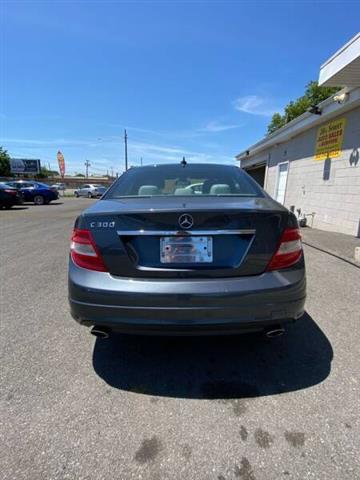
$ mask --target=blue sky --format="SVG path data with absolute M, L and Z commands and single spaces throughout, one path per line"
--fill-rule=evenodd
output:
M 319 65 L 359 31 L 360 5 L 358 1 L 348 2 L 255 2 L 170 2 L 110 2 L 106 1 L 21 2 L 2 2 L 0 7 L 1 63 L 0 142 L 14 158 L 41 158 L 43 163 L 56 167 L 56 154 L 59 148 L 64 154 L 68 172 L 83 171 L 86 158 L 91 161 L 90 173 L 106 173 L 106 169 L 123 170 L 123 128 L 128 130 L 130 164 L 138 165 L 142 156 L 144 163 L 177 162 L 185 155 L 190 161 L 234 162 L 234 155 L 258 140 L 264 135 L 272 113 L 279 110 L 290 100 L 302 94 L 306 83 L 312 79 L 318 79 Z

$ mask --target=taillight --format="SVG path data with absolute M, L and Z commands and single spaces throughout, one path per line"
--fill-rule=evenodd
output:
M 286 229 L 282 234 L 278 248 L 267 267 L 267 270 L 276 270 L 289 267 L 293 265 L 298 262 L 302 255 L 302 247 L 300 230 L 297 227 L 292 229 Z
M 74 228 L 71 240 L 71 256 L 73 261 L 76 265 L 86 269 L 100 271 L 108 271 L 99 252 L 94 241 L 90 231 Z
M 4 191 L 9 194 L 17 196 L 16 195 L 18 194 L 17 190 L 5 189 Z

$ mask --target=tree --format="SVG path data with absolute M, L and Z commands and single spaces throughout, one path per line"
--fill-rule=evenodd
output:
M 39 178 L 46 178 L 55 176 L 59 176 L 59 172 L 54 170 L 50 170 L 46 167 L 45 166 L 41 166 L 40 173 L 36 175 L 38 179 Z
M 268 126 L 268 134 L 270 134 L 277 130 L 285 125 L 285 118 L 279 113 L 275 113 L 272 117 L 272 119 L 269 125 Z
M 270 123 L 267 128 L 267 133 L 270 134 L 283 126 L 287 123 L 301 115 L 308 110 L 311 106 L 315 106 L 324 100 L 336 93 L 341 87 L 323 87 L 319 86 L 317 81 L 311 81 L 306 85 L 305 94 L 294 101 L 290 101 L 286 106 L 284 110 L 284 114 L 276 113 L 274 114 Z
M 3 149 L 4 148 L 0 146 L 0 176 L 2 176 L 6 177 L 11 175 L 10 164 L 10 157 L 7 152 L 7 151 Z
M 321 102 L 333 95 L 341 89 L 341 87 L 320 87 L 317 81 L 310 81 L 308 85 L 306 86 L 305 95 L 310 101 L 310 105 L 316 105 Z
M 285 111 L 284 116 L 285 123 L 287 123 L 291 121 L 306 112 L 311 105 L 310 100 L 305 96 L 299 98 L 295 101 L 290 101 L 288 105 L 285 107 Z

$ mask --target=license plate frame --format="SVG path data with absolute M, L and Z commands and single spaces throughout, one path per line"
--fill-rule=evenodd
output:
M 160 262 L 163 264 L 177 264 L 200 265 L 213 263 L 213 236 L 192 236 L 194 235 L 182 236 L 177 235 L 175 236 L 168 236 L 160 237 Z

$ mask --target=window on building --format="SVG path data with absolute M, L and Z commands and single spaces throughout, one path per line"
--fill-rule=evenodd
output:
M 331 168 L 331 160 L 332 159 L 328 158 L 324 161 L 323 176 L 323 180 L 329 180 L 330 176 Z

